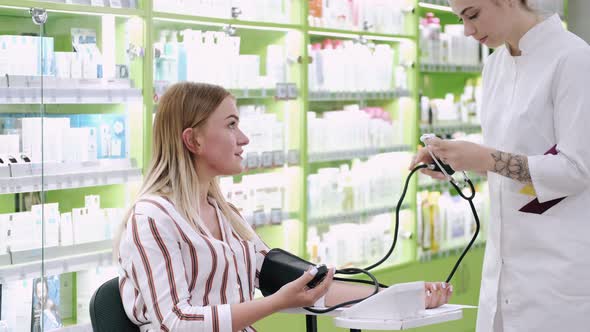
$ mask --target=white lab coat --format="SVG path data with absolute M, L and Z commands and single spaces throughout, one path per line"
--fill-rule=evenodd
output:
M 529 168 L 538 200 L 543 202 L 566 196 L 568 197 L 542 214 L 519 212 L 520 208 L 535 198 L 520 192 L 524 184 L 489 172 L 491 215 L 485 254 L 477 324 L 477 332 L 523 332 L 590 331 L 590 48 L 584 41 L 564 29 L 558 16 L 554 15 L 541 22 L 524 35 L 520 42 L 522 56 L 512 57 L 505 46 L 497 49 L 486 64 L 483 75 L 483 93 L 482 126 L 485 145 L 506 152 L 528 156 Z M 549 149 L 557 144 L 558 155 L 543 155 Z

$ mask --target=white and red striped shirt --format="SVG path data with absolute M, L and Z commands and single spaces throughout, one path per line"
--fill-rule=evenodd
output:
M 258 237 L 250 241 L 243 240 L 235 231 L 220 210 L 214 200 L 210 200 L 215 207 L 223 241 L 214 238 L 206 228 L 197 233 L 167 199 L 157 196 L 145 196 L 137 202 L 120 243 L 119 266 L 119 285 L 124 308 L 129 318 L 144 331 L 233 332 L 230 305 L 252 300 L 258 284 L 258 275 L 268 248 Z M 252 326 L 243 331 L 255 331 Z

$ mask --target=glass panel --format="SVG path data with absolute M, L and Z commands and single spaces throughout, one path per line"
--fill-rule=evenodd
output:
M 34 15 L 28 8 L 0 8 L 0 303 L 0 320 L 9 330 L 41 328 L 40 312 L 48 293 L 48 288 L 43 286 L 43 249 L 44 237 L 43 220 L 48 218 L 47 209 L 43 208 L 44 199 L 43 188 L 44 177 L 43 172 L 44 149 L 43 140 L 45 125 L 42 98 L 43 76 L 49 72 L 51 66 L 46 54 L 51 51 L 52 41 L 44 36 L 42 24 L 44 17 L 43 11 L 35 11 Z
M 0 319 L 12 330 L 48 331 L 65 325 L 90 324 L 88 305 L 94 290 L 103 282 L 116 276 L 112 258 L 112 240 L 124 213 L 140 184 L 143 161 L 143 62 L 144 22 L 137 17 L 84 13 L 65 10 L 35 12 L 48 15 L 44 25 L 34 25 L 28 9 L 0 9 L 0 157 L 0 282 L 2 286 Z
M 48 218 L 45 224 L 45 244 L 46 276 L 58 276 L 62 291 L 60 311 L 61 325 L 90 324 L 89 303 L 94 291 L 104 282 L 117 275 L 112 258 L 113 238 L 140 183 L 143 163 L 143 99 L 141 91 L 143 84 L 143 54 L 144 22 L 137 17 L 49 10 L 44 33 L 54 39 L 53 67 L 44 85 L 44 99 L 49 132 L 45 137 L 45 147 L 54 138 L 54 148 L 47 148 L 46 165 L 46 209 L 55 207 L 61 226 L 58 232 L 53 232 Z M 53 265 L 52 258 L 60 262 Z

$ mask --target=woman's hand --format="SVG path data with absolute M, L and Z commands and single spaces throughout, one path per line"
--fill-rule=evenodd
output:
M 437 283 L 430 282 L 426 282 L 425 285 L 425 297 L 426 309 L 436 308 L 447 303 L 452 295 L 453 289 L 452 285 L 442 282 L 435 282 Z
M 311 289 L 306 286 L 311 281 L 312 281 L 317 271 L 313 267 L 297 279 L 283 286 L 279 291 L 272 295 L 278 300 L 278 306 L 282 309 L 304 307 L 313 306 L 316 301 L 326 294 L 333 280 L 335 269 L 333 268 L 329 269 L 328 273 L 322 282 L 315 287 Z
M 486 173 L 494 168 L 494 160 L 491 154 L 496 150 L 477 144 L 465 141 L 455 140 L 456 141 L 447 140 L 443 140 L 436 137 L 428 140 L 428 146 L 420 150 L 411 166 L 412 169 L 415 164 L 421 162 L 432 163 L 432 159 L 427 150 L 428 149 L 438 158 L 443 162 L 449 165 L 456 171 L 473 171 L 482 174 Z M 444 175 L 439 172 L 435 172 L 423 169 L 422 172 L 434 178 L 444 180 Z
M 434 162 L 429 152 L 427 147 L 423 147 L 425 148 L 421 148 L 413 159 L 409 167 L 409 170 L 412 170 L 417 164 L 421 163 L 430 164 Z M 438 172 L 423 168 L 424 169 L 419 169 L 421 173 L 431 177 L 438 180 L 445 180 L 444 175 L 440 172 Z

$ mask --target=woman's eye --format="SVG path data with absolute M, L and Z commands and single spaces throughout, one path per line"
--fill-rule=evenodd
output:
M 477 18 L 479 14 L 479 12 L 471 16 L 466 17 L 470 20 L 473 20 Z M 463 23 L 465 21 L 461 18 L 459 18 L 458 21 L 459 23 Z
M 232 129 L 236 128 L 237 124 L 235 121 L 233 122 L 232 122 L 227 126 Z

